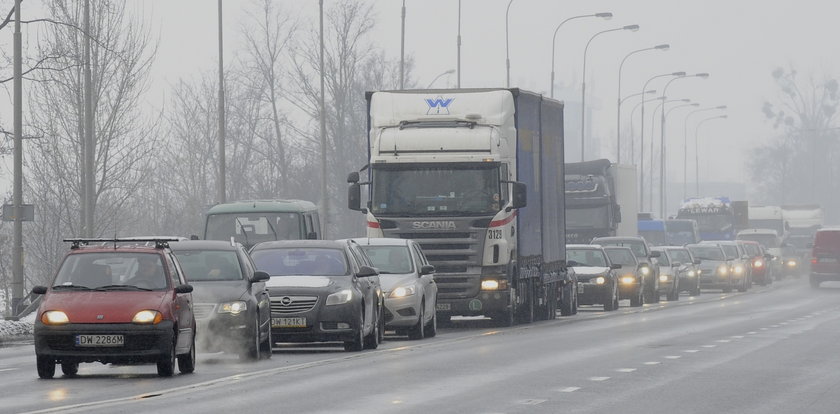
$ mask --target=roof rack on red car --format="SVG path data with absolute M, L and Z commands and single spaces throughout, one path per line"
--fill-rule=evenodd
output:
M 65 239 L 62 241 L 71 243 L 71 249 L 77 249 L 83 246 L 87 246 L 93 243 L 103 244 L 110 243 L 114 243 L 115 249 L 117 243 L 131 243 L 135 244 L 142 243 L 154 243 L 155 248 L 159 249 L 169 247 L 169 243 L 182 240 L 181 238 L 173 237 L 162 237 L 158 238 L 71 238 Z

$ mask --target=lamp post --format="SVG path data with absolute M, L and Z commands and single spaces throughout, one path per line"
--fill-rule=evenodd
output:
M 510 69 L 509 46 L 509 11 L 512 4 L 514 0 L 510 0 L 508 4 L 506 9 L 505 20 L 505 25 L 506 59 L 506 87 L 509 88 L 510 86 Z
M 649 90 L 642 93 L 635 93 L 627 96 L 623 98 L 619 101 L 621 105 L 622 104 L 629 99 L 635 97 L 647 94 L 655 94 L 657 90 Z M 631 122 L 631 145 L 630 158 L 630 162 L 633 163 L 635 159 L 634 148 L 634 140 L 632 128 L 632 120 Z
M 620 115 L 621 105 L 623 101 L 621 98 L 621 76 L 624 64 L 629 57 L 635 54 L 652 50 L 659 50 L 666 51 L 670 48 L 669 44 L 662 44 L 656 46 L 634 50 L 624 56 L 619 66 L 617 96 L 617 127 L 616 131 L 617 137 L 617 143 L 616 147 L 617 155 L 617 163 L 621 164 L 621 143 L 620 134 L 621 130 L 620 123 Z M 552 72 L 552 87 L 553 85 L 553 70 Z
M 23 223 L 22 194 L 23 187 L 22 154 L 22 64 L 21 18 L 21 0 L 15 0 L 15 19 L 13 37 L 13 69 L 14 83 L 13 87 L 14 105 L 13 125 L 14 141 L 13 156 L 14 160 L 13 173 L 13 197 L 14 211 L 13 234 L 13 250 L 11 314 L 16 316 L 20 310 L 19 308 L 24 296 L 23 235 L 22 227 Z
M 320 71 L 320 132 L 320 144 L 321 178 L 320 187 L 321 191 L 320 220 L 322 233 L 326 239 L 328 232 L 329 214 L 329 201 L 327 179 L 327 148 L 326 125 L 325 86 L 324 57 L 324 0 L 319 0 L 320 53 L 319 57 Z
M 400 58 L 400 90 L 404 89 L 404 55 L 405 33 L 405 23 L 406 13 L 405 0 L 402 0 L 401 17 L 401 35 Z M 460 10 L 460 3 L 459 5 L 459 12 Z
M 640 183 L 639 193 L 640 206 L 640 210 L 644 210 L 644 170 L 643 166 L 644 162 L 644 148 L 643 144 L 644 138 L 645 105 L 641 105 L 641 121 L 640 134 L 642 142 L 641 148 Z M 667 77 L 678 77 L 685 76 L 685 72 L 675 72 L 662 74 L 653 76 L 646 81 L 643 86 L 642 91 L 647 90 L 647 87 L 650 82 L 658 78 Z M 651 164 L 652 166 L 652 159 Z
M 695 194 L 698 198 L 700 193 L 699 188 L 699 153 L 698 136 L 700 128 L 705 122 L 716 119 L 723 119 L 728 118 L 728 115 L 720 115 L 701 120 L 698 123 L 695 130 L 695 151 L 696 181 L 696 192 Z
M 655 138 L 655 132 L 654 128 L 651 128 L 650 147 L 650 166 L 648 178 L 649 182 L 649 207 L 652 212 L 654 208 L 653 200 L 654 186 L 654 180 Z M 686 103 L 691 101 L 686 98 L 681 99 L 665 100 L 666 98 L 664 95 L 660 97 L 664 100 L 654 109 L 651 118 L 652 118 L 651 123 L 655 120 L 657 111 L 661 109 L 664 111 L 664 106 L 666 103 L 677 102 L 682 102 Z M 660 156 L 660 171 L 661 169 L 661 163 L 662 159 Z
M 698 109 L 687 113 L 684 119 L 684 178 L 683 184 L 684 190 L 683 199 L 687 199 L 687 169 L 688 171 L 687 162 L 687 139 L 688 123 L 689 119 L 693 114 L 703 112 L 715 110 L 724 110 L 728 107 L 725 105 L 720 105 L 720 106 L 704 108 Z
M 430 82 L 426 88 L 426 89 L 430 89 L 435 82 L 442 76 L 450 74 L 455 73 L 455 69 L 450 69 L 446 71 L 439 74 Z
M 639 28 L 639 25 L 627 25 L 620 27 L 606 30 L 595 33 L 588 41 L 584 50 L 583 61 L 582 83 L 581 86 L 581 163 L 585 158 L 585 118 L 586 108 L 585 104 L 586 88 L 586 60 L 589 47 L 594 39 L 599 36 L 606 33 L 627 30 L 636 32 Z
M 225 141 L 225 108 L 223 50 L 223 32 L 222 21 L 223 17 L 222 0 L 218 0 L 218 50 L 219 54 L 218 71 L 219 80 L 218 101 L 218 111 L 219 115 L 218 126 L 219 140 L 218 144 L 219 152 L 219 172 L 217 194 L 218 203 L 226 203 L 226 164 Z
M 663 154 L 661 166 L 660 183 L 660 191 L 662 215 L 664 219 L 667 214 L 667 198 L 665 195 L 665 191 L 667 187 L 667 179 L 668 175 L 667 164 L 666 165 L 667 159 Z M 665 114 L 666 118 L 670 115 L 670 113 L 677 109 L 691 106 L 692 107 L 697 107 L 701 104 L 694 102 L 675 106 L 669 109 Z M 660 153 L 664 154 L 666 150 L 666 143 L 664 139 L 664 135 L 661 135 L 662 139 L 660 143 Z
M 604 12 L 598 13 L 585 15 L 581 15 L 568 18 L 562 21 L 555 29 L 552 40 L 551 67 L 550 97 L 554 99 L 554 91 L 555 69 L 555 53 L 556 37 L 559 30 L 562 25 L 571 20 L 582 18 L 591 17 L 598 17 L 607 20 L 611 19 L 614 15 L 610 12 Z
M 679 79 L 696 78 L 707 79 L 710 75 L 707 73 L 697 73 L 692 75 L 688 75 L 671 79 L 666 84 L 663 89 L 663 96 L 667 94 L 667 89 L 670 85 L 670 84 Z M 661 140 L 664 144 L 665 129 L 666 125 L 665 109 L 664 106 L 661 115 L 661 124 L 660 128 Z M 660 153 L 661 159 L 660 166 L 664 171 L 665 159 L 666 157 L 664 152 Z M 664 194 L 660 192 L 660 207 L 664 209 Z M 661 179 L 661 183 L 664 183 L 664 174 Z
M 456 86 L 459 90 L 461 87 L 461 0 L 458 0 L 458 17 L 457 40 L 457 57 L 456 61 L 457 77 L 457 81 Z

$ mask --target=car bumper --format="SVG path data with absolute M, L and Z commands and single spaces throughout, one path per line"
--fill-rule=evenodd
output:
M 385 308 L 385 325 L 386 329 L 402 328 L 415 326 L 419 318 L 421 304 L 419 295 L 413 295 L 400 298 L 386 298 L 384 302 Z
M 722 288 L 727 288 L 731 287 L 733 283 L 733 279 L 729 276 L 716 276 L 702 276 L 700 279 L 700 287 L 703 288 L 715 289 Z
M 578 303 L 584 305 L 603 304 L 608 293 L 609 293 L 609 289 L 606 284 L 600 285 L 593 283 L 578 283 Z
M 510 290 L 500 290 L 498 291 L 480 291 L 478 295 L 472 298 L 452 299 L 438 299 L 436 308 L 438 316 L 453 316 L 455 315 L 468 316 L 491 315 L 506 312 L 510 307 Z
M 634 297 L 638 295 L 641 288 L 641 284 L 637 282 L 635 283 L 619 283 L 619 299 L 628 299 Z
M 670 292 L 674 287 L 675 283 L 675 279 L 667 279 L 669 280 L 665 281 L 660 280 L 659 283 L 659 289 L 658 289 L 660 293 Z
M 356 339 L 359 331 L 364 329 L 359 318 L 361 314 L 361 303 L 355 302 L 345 304 L 328 306 L 320 305 L 306 312 L 292 313 L 281 313 L 272 312 L 272 342 L 276 343 L 281 342 L 297 343 L 318 342 L 338 342 L 351 341 Z M 280 318 L 305 318 L 305 326 L 294 327 L 279 325 Z
M 228 314 L 213 314 L 213 316 L 196 320 L 197 330 L 200 334 L 196 337 L 198 349 L 207 352 L 216 352 L 220 351 L 231 352 L 239 352 L 245 346 L 254 342 L 254 317 L 252 313 L 244 312 L 236 315 Z
M 161 357 L 169 356 L 173 345 L 174 327 L 173 321 L 163 321 L 155 325 L 141 325 L 129 323 L 119 324 L 70 324 L 59 326 L 48 326 L 36 320 L 34 331 L 34 338 L 36 354 L 64 362 L 139 363 L 157 362 Z M 76 345 L 76 335 L 124 335 L 124 342 L 123 346 L 105 347 L 84 347 Z

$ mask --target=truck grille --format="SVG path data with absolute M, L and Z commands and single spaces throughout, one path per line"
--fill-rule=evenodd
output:
M 271 297 L 271 314 L 285 314 L 300 313 L 308 311 L 314 308 L 317 302 L 318 298 L 313 296 L 281 296 L 279 297 Z

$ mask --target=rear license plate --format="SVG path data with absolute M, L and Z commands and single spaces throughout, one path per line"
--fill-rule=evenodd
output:
M 272 318 L 272 328 L 303 328 L 307 326 L 306 322 L 306 318 L 300 317 L 296 317 L 292 318 Z
M 76 335 L 75 341 L 75 345 L 81 347 L 120 347 L 124 345 L 124 335 Z
M 449 303 L 437 303 L 436 306 L 436 310 L 439 311 L 447 311 L 451 310 L 451 304 Z
M 827 263 L 835 263 L 837 262 L 837 258 L 831 257 L 819 257 L 818 260 L 818 262 Z

